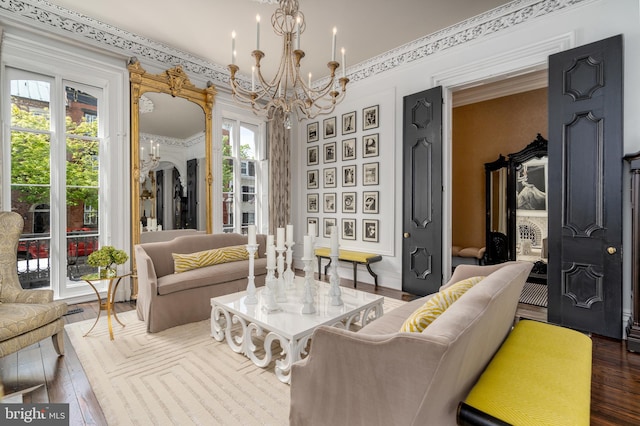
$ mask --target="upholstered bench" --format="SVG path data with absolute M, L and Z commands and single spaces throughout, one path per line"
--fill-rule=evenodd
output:
M 535 321 L 521 320 L 510 333 L 465 400 L 459 404 L 457 420 L 459 425 L 590 425 L 590 401 L 592 354 L 592 343 L 589 337 L 574 330 Z
M 370 264 L 381 261 L 383 256 L 377 254 L 355 251 L 343 250 L 339 250 L 339 255 L 338 260 L 353 263 L 353 279 L 354 287 L 356 287 L 357 281 L 357 266 L 361 264 L 365 265 L 370 275 L 374 278 L 375 288 L 378 286 L 377 275 L 371 269 Z M 330 248 L 323 247 L 315 249 L 315 254 L 318 260 L 318 268 L 319 278 L 322 278 L 322 259 L 329 259 L 329 263 L 325 267 L 325 276 L 331 263 L 330 253 Z

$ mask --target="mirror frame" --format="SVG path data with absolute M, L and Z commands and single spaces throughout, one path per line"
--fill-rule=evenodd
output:
M 192 84 L 180 65 L 167 70 L 161 74 L 150 74 L 144 70 L 137 59 L 131 58 L 127 66 L 130 76 L 130 97 L 131 133 L 130 137 L 131 173 L 131 235 L 132 247 L 140 243 L 140 186 L 139 121 L 139 99 L 145 93 L 150 92 L 165 93 L 175 97 L 179 97 L 195 103 L 201 107 L 205 115 L 205 150 L 206 168 L 205 172 L 206 198 L 206 230 L 208 234 L 212 233 L 212 184 L 213 180 L 212 171 L 212 112 L 217 91 L 211 82 L 207 83 L 207 88 L 201 90 Z
M 504 213 L 507 219 L 507 227 L 508 229 L 509 207 L 508 178 L 509 162 L 501 153 L 495 161 L 489 163 L 485 163 L 485 188 L 486 192 L 485 196 L 486 218 L 485 236 L 486 258 L 485 260 L 488 264 L 499 263 L 500 259 L 498 254 L 494 248 L 494 242 L 492 238 L 492 216 L 493 214 L 491 202 L 492 198 L 492 172 L 504 169 L 507 175 L 505 181 L 506 188 L 504 190 L 506 198 L 505 203 L 505 209 Z M 505 247 L 506 251 L 509 248 Z

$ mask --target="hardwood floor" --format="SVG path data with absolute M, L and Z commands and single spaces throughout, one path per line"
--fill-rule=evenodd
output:
M 49 338 L 13 354 L 0 359 L 0 378 L 4 386 L 4 393 L 8 394 L 42 384 L 43 386 L 24 396 L 24 403 L 69 403 L 70 425 L 107 425 L 105 418 L 74 350 L 67 336 L 65 334 L 65 357 L 57 357 Z M 591 421 L 591 425 L 640 425 L 640 353 L 627 352 L 624 342 L 593 335 L 593 359 Z M 82 312 L 65 316 L 65 322 L 70 323 L 96 318 L 98 305 L 94 302 L 69 306 L 70 310 L 76 308 L 83 308 Z M 546 320 L 546 309 L 520 303 L 517 313 L 519 317 L 540 320 Z M 394 290 L 379 288 L 378 293 L 388 297 L 406 300 L 412 300 L 414 296 Z M 117 313 L 135 309 L 135 303 L 117 303 Z M 360 290 L 374 292 L 373 285 L 357 284 Z M 350 285 L 349 281 L 343 279 L 343 285 Z

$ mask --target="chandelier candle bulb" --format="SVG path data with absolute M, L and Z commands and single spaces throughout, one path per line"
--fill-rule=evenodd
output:
M 277 236 L 276 238 L 277 248 L 284 248 L 285 246 L 285 228 L 279 227 L 281 228 L 277 228 Z
M 300 37 L 301 39 L 300 23 L 301 19 L 299 15 L 296 19 L 295 31 L 296 35 L 296 50 L 300 50 Z
M 256 243 L 256 229 L 255 225 L 249 225 L 248 228 L 248 244 L 251 245 L 255 245 Z
M 235 41 L 236 35 L 235 31 L 232 31 L 232 47 L 231 51 L 232 55 L 232 64 L 236 65 L 235 64 L 235 57 L 236 53 L 235 46 Z
M 256 15 L 256 50 L 260 50 L 260 14 Z
M 343 78 L 344 77 L 346 77 L 346 54 L 344 46 L 341 50 L 342 56 Z
M 336 53 L 336 38 L 337 28 L 335 27 L 333 28 L 332 47 L 332 61 L 336 62 L 335 61 Z
M 312 75 L 311 71 L 308 75 L 308 88 L 311 88 L 311 79 Z

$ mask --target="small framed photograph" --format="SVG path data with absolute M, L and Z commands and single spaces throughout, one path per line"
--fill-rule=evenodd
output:
M 357 208 L 356 199 L 356 192 L 342 192 L 342 213 L 356 213 Z
M 375 162 L 376 163 L 367 163 L 363 164 L 363 185 L 378 185 L 379 181 L 379 163 Z
M 324 196 L 323 212 L 326 213 L 336 213 L 336 193 L 325 193 Z
M 342 161 L 352 160 L 356 160 L 356 141 L 355 137 L 350 139 L 342 140 Z
M 363 226 L 362 230 L 363 234 L 362 240 L 370 242 L 378 242 L 378 231 L 379 221 L 372 219 L 363 219 Z
M 323 122 L 324 138 L 326 139 L 331 138 L 336 136 L 336 117 L 332 117 L 325 119 Z
M 363 130 L 367 130 L 377 128 L 379 127 L 379 105 L 368 107 L 363 109 L 363 127 L 362 125 Z
M 318 236 L 319 227 L 318 226 L 318 222 L 319 222 L 317 217 L 308 217 L 307 220 L 307 230 L 309 230 L 309 225 L 314 225 L 315 233 L 316 234 L 311 236 L 316 237 Z
M 342 226 L 342 239 L 347 240 L 356 240 L 356 219 L 342 219 L 341 228 Z
M 336 226 L 337 222 L 336 218 L 324 218 L 323 221 L 323 236 L 326 238 L 330 238 L 331 234 L 331 228 Z
M 379 213 L 378 205 L 379 197 L 379 191 L 363 191 L 363 213 L 375 214 Z
M 307 165 L 309 166 L 318 165 L 319 163 L 319 147 L 317 146 L 307 147 Z
M 337 158 L 336 151 L 336 142 L 330 142 L 332 143 L 327 143 L 323 145 L 324 151 L 324 161 L 325 163 L 329 163 L 336 162 Z
M 379 134 L 372 134 L 363 136 L 363 144 L 362 157 L 374 157 L 378 156 L 379 152 L 378 147 L 378 142 Z
M 307 173 L 307 189 L 318 189 L 319 187 L 319 170 L 315 169 L 313 170 L 308 170 Z
M 311 193 L 313 194 L 307 194 L 307 212 L 310 213 L 318 213 L 319 211 L 319 194 L 315 193 Z
M 347 113 L 342 115 L 342 134 L 344 135 L 356 132 L 356 113 L 354 110 L 353 112 Z
M 308 143 L 313 142 L 315 142 L 319 140 L 319 130 L 318 128 L 319 124 L 318 122 L 315 122 L 307 124 L 307 141 Z
M 356 165 L 342 166 L 342 186 L 347 187 L 356 186 Z
M 336 168 L 327 168 L 323 170 L 324 174 L 324 178 L 323 185 L 324 188 L 334 188 L 337 186 L 336 179 Z

